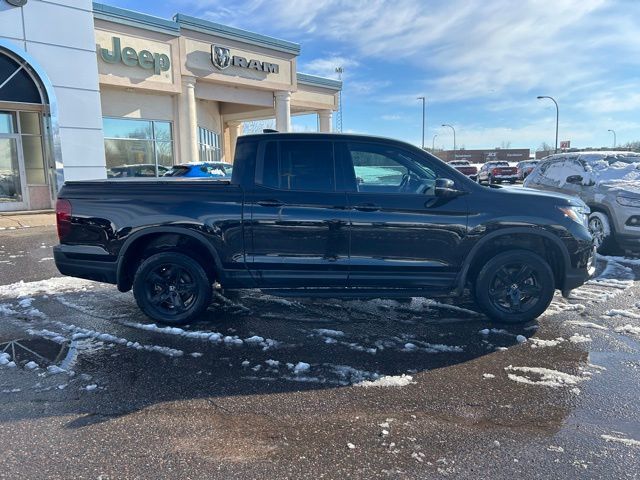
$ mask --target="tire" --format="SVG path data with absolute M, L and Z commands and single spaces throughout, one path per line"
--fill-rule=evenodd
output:
M 191 322 L 203 313 L 211 303 L 212 295 L 212 284 L 203 268 L 193 258 L 178 252 L 164 252 L 153 255 L 142 262 L 135 274 L 133 285 L 133 293 L 139 308 L 150 318 L 164 324 L 171 325 L 181 325 Z
M 591 213 L 589 217 L 588 226 L 589 230 L 593 237 L 595 247 L 596 245 L 598 253 L 606 253 L 615 250 L 617 246 L 612 234 L 613 232 L 609 218 L 605 213 L 596 211 Z
M 494 321 L 511 324 L 525 323 L 533 320 L 542 314 L 552 301 L 555 290 L 555 281 L 553 272 L 549 264 L 541 256 L 526 250 L 512 250 L 497 255 L 489 260 L 480 271 L 475 282 L 474 294 L 478 305 L 488 317 Z

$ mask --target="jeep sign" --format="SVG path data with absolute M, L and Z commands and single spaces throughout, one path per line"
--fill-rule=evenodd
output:
M 279 73 L 279 66 L 280 65 L 268 62 L 262 62 L 254 59 L 248 60 L 244 57 L 234 55 L 232 56 L 229 48 L 217 45 L 211 45 L 211 59 L 214 66 L 221 70 L 223 70 L 231 66 L 250 69 L 268 73 Z
M 134 49 L 130 47 L 121 48 L 121 40 L 117 37 L 112 37 L 112 53 L 106 48 L 99 48 L 99 55 L 105 62 L 113 64 L 120 62 L 127 66 L 133 67 L 138 66 L 144 69 L 153 70 L 155 74 L 159 74 L 163 71 L 168 71 L 170 68 L 170 59 L 166 54 L 152 53 L 147 50 L 142 50 L 138 52 Z

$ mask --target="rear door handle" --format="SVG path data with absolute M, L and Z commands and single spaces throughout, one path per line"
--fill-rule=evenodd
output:
M 372 212 L 380 210 L 380 208 L 378 205 L 367 203 L 369 204 L 363 204 L 355 205 L 353 208 L 359 211 L 368 212 Z
M 268 199 L 264 200 L 260 200 L 256 202 L 258 205 L 266 207 L 273 207 L 275 208 L 280 207 L 284 205 L 284 203 L 278 200 L 272 199 Z

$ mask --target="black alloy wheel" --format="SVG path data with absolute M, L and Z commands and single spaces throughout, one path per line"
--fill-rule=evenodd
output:
M 549 265 L 544 259 L 532 252 L 523 250 L 514 250 L 499 254 L 488 261 L 477 277 L 475 292 L 477 302 L 489 317 L 500 322 L 511 323 L 521 323 L 531 321 L 544 312 L 552 300 L 555 289 L 554 275 Z
M 145 260 L 138 269 L 135 276 L 133 288 L 136 301 L 143 312 L 156 321 L 171 325 L 177 325 L 187 323 L 193 320 L 205 310 L 211 302 L 212 290 L 211 283 L 205 271 L 194 259 L 178 252 L 165 252 L 153 255 Z

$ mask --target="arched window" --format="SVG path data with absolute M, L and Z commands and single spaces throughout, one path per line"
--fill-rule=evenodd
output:
M 28 66 L 7 55 L 0 51 L 0 101 L 39 104 L 46 103 L 42 97 L 40 90 Z

